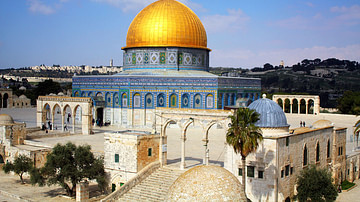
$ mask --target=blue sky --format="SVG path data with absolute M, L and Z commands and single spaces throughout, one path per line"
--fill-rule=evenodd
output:
M 208 41 L 208 47 L 212 49 L 210 56 L 210 66 L 238 67 L 249 68 L 260 66 L 268 62 L 277 66 L 282 59 L 289 66 L 306 58 L 311 59 L 317 58 L 324 59 L 332 57 L 360 61 L 360 0 L 321 0 L 303 1 L 293 0 L 289 1 L 281 0 L 263 1 L 251 0 L 180 0 L 195 12 L 202 21 L 207 31 Z M 114 65 L 122 65 L 122 52 L 121 47 L 125 46 L 127 30 L 132 20 L 139 11 L 155 0 L 0 0 L 0 68 L 33 66 L 42 64 L 51 65 L 55 64 L 66 65 L 108 65 L 110 59 L 114 59 Z

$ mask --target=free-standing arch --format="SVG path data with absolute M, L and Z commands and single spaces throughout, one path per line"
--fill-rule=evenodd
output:
M 74 116 L 79 108 L 81 107 L 82 134 L 90 134 L 92 126 L 92 110 L 93 108 L 92 99 L 88 97 L 72 97 L 60 96 L 62 97 L 56 96 L 39 96 L 37 100 L 37 126 L 40 127 L 44 124 L 46 124 L 46 114 L 49 114 L 49 121 L 50 119 L 51 111 L 55 114 L 54 118 L 53 125 L 54 126 L 58 127 L 58 129 L 64 130 L 65 118 L 67 119 L 68 112 L 70 112 L 72 116 L 68 121 L 73 121 Z M 61 125 L 56 123 L 56 118 L 58 110 L 60 111 Z M 73 108 L 76 111 L 72 111 Z

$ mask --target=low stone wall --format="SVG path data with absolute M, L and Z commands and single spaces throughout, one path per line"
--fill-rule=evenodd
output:
M 158 161 L 150 164 L 143 169 L 139 172 L 138 172 L 136 176 L 135 176 L 123 185 L 119 190 L 115 191 L 108 196 L 101 200 L 101 202 L 114 202 L 120 197 L 131 189 L 135 186 L 140 183 L 149 176 L 156 170 L 159 168 L 160 168 L 160 162 Z
M 27 134 L 26 139 L 28 140 L 37 139 L 53 137 L 60 137 L 69 136 L 71 135 L 69 131 L 63 132 L 55 132 L 49 131 L 49 133 L 47 133 L 44 131 L 37 131 L 39 132 L 34 132 L 30 134 Z

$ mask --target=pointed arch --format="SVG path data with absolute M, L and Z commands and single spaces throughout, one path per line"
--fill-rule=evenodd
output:
M 317 163 L 318 162 L 320 161 L 320 146 L 319 141 L 317 141 L 316 148 L 316 159 L 315 157 Z
M 190 104 L 190 97 L 188 93 L 184 93 L 181 98 L 181 107 L 184 108 L 189 108 Z
M 308 150 L 306 145 L 305 143 L 303 150 L 303 166 L 307 166 L 308 164 Z
M 194 108 L 202 108 L 202 98 L 201 94 L 198 93 L 194 95 L 194 102 L 193 100 L 194 104 L 193 102 Z
M 178 104 L 178 98 L 177 94 L 174 93 L 170 95 L 169 100 L 169 107 L 172 108 L 177 108 Z
M 166 103 L 165 94 L 163 93 L 161 93 L 157 95 L 157 107 L 166 107 Z
M 145 108 L 149 109 L 154 108 L 154 106 L 153 101 L 154 103 L 153 95 L 151 93 L 147 93 L 145 96 L 145 101 L 144 99 L 145 104 Z

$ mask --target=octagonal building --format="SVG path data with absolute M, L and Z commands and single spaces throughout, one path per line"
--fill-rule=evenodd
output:
M 73 97 L 92 97 L 95 108 L 93 115 L 94 119 L 113 125 L 132 126 L 151 126 L 154 119 L 156 108 L 207 109 L 211 110 L 224 109 L 224 106 L 231 106 L 236 105 L 238 98 L 244 98 L 252 101 L 258 99 L 261 91 L 261 79 L 234 77 L 224 77 L 209 73 L 209 54 L 211 50 L 207 46 L 207 37 L 205 29 L 201 21 L 193 11 L 183 4 L 174 0 L 160 0 L 151 4 L 138 13 L 130 25 L 127 35 L 126 45 L 123 49 L 123 72 L 114 75 L 102 76 L 73 76 Z

